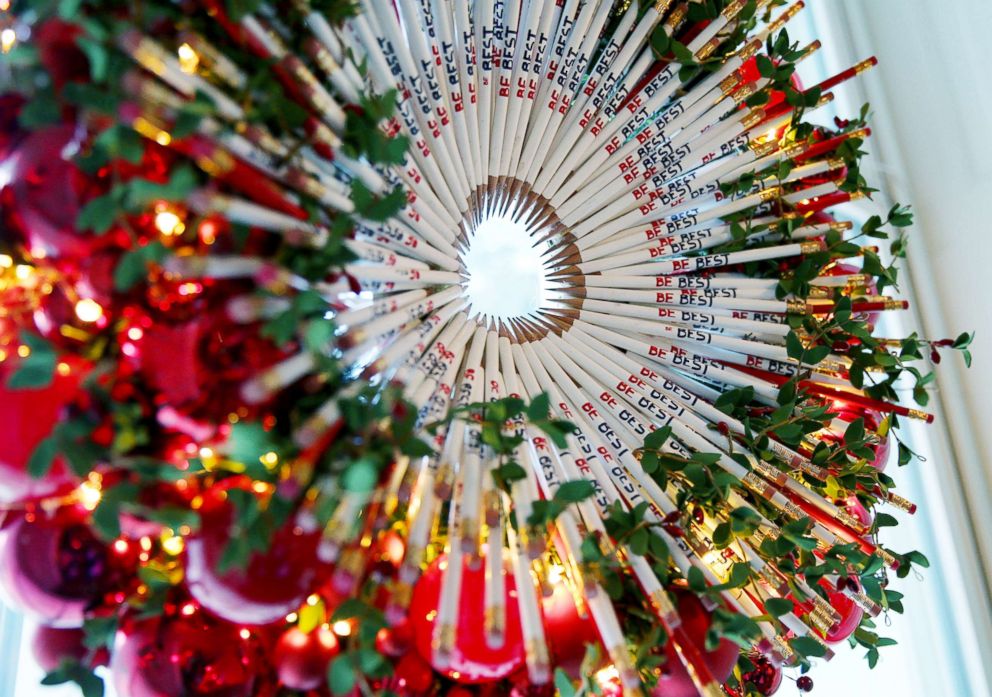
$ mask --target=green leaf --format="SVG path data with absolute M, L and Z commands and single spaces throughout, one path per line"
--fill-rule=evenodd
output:
M 58 439 L 54 436 L 50 436 L 43 439 L 35 448 L 31 455 L 27 465 L 27 470 L 30 476 L 36 479 L 44 477 L 50 470 L 59 451 Z
M 349 693 L 354 689 L 357 679 L 356 673 L 349 654 L 343 654 L 334 659 L 328 669 L 328 684 L 333 695 L 345 695 Z
M 30 130 L 35 130 L 50 125 L 59 123 L 62 117 L 60 106 L 51 91 L 41 91 L 29 102 L 23 106 L 18 116 L 18 121 L 23 128 Z
M 150 263 L 160 264 L 170 252 L 159 240 L 148 244 L 131 249 L 123 255 L 114 271 L 114 285 L 117 290 L 123 292 L 128 291 L 147 277 Z
M 791 358 L 797 360 L 801 360 L 805 351 L 803 345 L 798 336 L 794 332 L 790 331 L 786 338 L 787 355 Z
M 825 647 L 815 640 L 809 637 L 796 637 L 789 642 L 792 647 L 800 654 L 807 657 L 822 657 L 826 655 L 826 651 Z
M 76 684 L 81 690 L 83 697 L 104 697 L 104 681 L 90 669 L 73 660 L 64 660 L 57 669 L 49 673 L 42 679 L 41 684 L 45 686 L 51 686 L 72 683 Z
M 592 483 L 587 480 L 573 480 L 562 483 L 555 492 L 554 497 L 555 500 L 562 503 L 577 503 L 593 496 L 595 489 Z
M 791 600 L 784 598 L 771 598 L 764 602 L 765 611 L 770 615 L 777 618 L 778 617 L 792 611 L 795 606 Z
M 76 43 L 86 56 L 89 62 L 90 75 L 94 82 L 99 82 L 105 79 L 109 62 L 109 54 L 105 46 L 94 40 L 85 36 L 81 36 L 77 38 Z
M 160 200 L 179 201 L 186 199 L 197 186 L 197 175 L 190 166 L 183 165 L 175 168 L 168 181 L 163 184 L 145 179 L 136 179 L 129 182 L 125 185 L 124 198 L 124 208 L 130 212 L 135 213 L 143 212 L 150 204 Z
M 561 668 L 556 668 L 554 676 L 554 684 L 559 697 L 574 697 L 576 694 L 576 690 L 568 674 Z
M 672 427 L 667 425 L 648 434 L 644 440 L 644 447 L 653 450 L 660 450 L 664 445 L 666 443 L 672 432 Z
M 118 619 L 116 614 L 105 617 L 96 617 L 85 620 L 83 625 L 84 635 L 84 644 L 88 649 L 95 650 L 101 648 L 109 648 L 113 646 L 118 626 Z
M 111 192 L 90 200 L 83 207 L 76 219 L 76 226 L 81 230 L 89 230 L 100 236 L 112 227 L 120 209 L 115 192 Z
M 47 387 L 53 383 L 58 358 L 53 345 L 41 337 L 25 330 L 21 330 L 19 334 L 20 342 L 30 349 L 29 356 L 19 359 L 16 370 L 7 377 L 6 386 L 10 389 L 37 389 Z
M 534 422 L 546 420 L 550 411 L 550 396 L 546 393 L 541 393 L 533 399 L 527 409 L 527 416 L 530 421 Z
M 364 457 L 354 462 L 343 472 L 341 483 L 342 487 L 347 491 L 359 493 L 366 493 L 373 490 L 379 478 L 378 470 L 373 459 L 369 457 Z

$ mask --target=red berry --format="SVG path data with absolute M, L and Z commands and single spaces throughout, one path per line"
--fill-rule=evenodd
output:
M 812 691 L 813 687 L 813 680 L 808 676 L 804 675 L 799 677 L 796 682 L 798 689 L 803 692 L 808 692 Z

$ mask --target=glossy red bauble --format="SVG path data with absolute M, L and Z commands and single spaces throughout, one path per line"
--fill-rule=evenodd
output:
M 61 258 L 68 257 L 83 258 L 92 252 L 94 236 L 80 234 L 76 227 L 76 221 L 91 184 L 69 159 L 78 147 L 79 132 L 72 125 L 60 125 L 41 129 L 28 134 L 18 145 L 9 158 L 10 182 L 4 193 L 4 214 L 9 224 L 23 235 L 29 252 L 36 257 Z
M 298 628 L 294 627 L 286 631 L 277 642 L 272 660 L 282 685 L 291 689 L 300 690 L 316 689 L 326 684 L 328 667 L 340 650 L 336 635 L 326 626 L 321 626 L 306 634 Z
M 724 638 L 713 651 L 704 650 L 707 632 L 711 624 L 711 615 L 693 593 L 679 591 L 676 595 L 678 612 L 681 618 L 683 627 L 689 638 L 700 650 L 707 666 L 716 681 L 723 683 L 730 675 L 739 655 L 739 646 Z M 667 660 L 661 669 L 661 674 L 656 687 L 652 693 L 655 697 L 696 697 L 698 692 L 671 643 L 667 642 L 664 650 Z
M 505 595 L 506 625 L 505 639 L 502 647 L 492 649 L 486 641 L 484 615 L 485 562 L 472 568 L 466 560 L 463 567 L 456 637 L 451 663 L 442 669 L 434 664 L 431 645 L 439 602 L 444 567 L 448 558 L 443 554 L 427 568 L 415 585 L 410 608 L 410 621 L 417 651 L 440 672 L 462 683 L 480 683 L 504 679 L 524 665 L 525 655 L 513 574 L 507 574 Z
M 820 585 L 827 590 L 828 600 L 833 609 L 837 611 L 841 619 L 828 631 L 824 637 L 827 642 L 832 643 L 843 641 L 853 634 L 860 624 L 865 612 L 847 596 L 842 592 L 835 590 L 826 580 L 821 580 Z M 852 579 L 845 579 L 845 583 L 858 587 L 857 581 Z
M 398 660 L 394 668 L 393 676 L 389 679 L 389 683 L 394 692 L 411 697 L 416 697 L 427 694 L 434 684 L 435 674 L 430 665 L 415 651 L 410 651 Z
M 749 657 L 755 668 L 742 675 L 742 682 L 751 687 L 761 695 L 768 696 L 775 694 L 781 685 L 783 678 L 782 670 L 763 655 L 758 654 Z
M 63 509 L 54 517 L 19 518 L 0 536 L 0 585 L 16 606 L 52 625 L 60 627 L 81 626 L 85 610 L 101 600 L 114 584 L 115 569 L 111 551 L 84 522 L 85 516 L 74 509 Z
M 105 647 L 93 652 L 85 646 L 85 632 L 80 628 L 61 628 L 44 625 L 40 625 L 35 628 L 31 641 L 32 653 L 38 665 L 47 673 L 55 670 L 66 660 L 87 664 L 93 667 L 105 665 L 109 659 L 109 655 Z
M 255 697 L 266 692 L 272 680 L 266 675 L 265 661 L 248 632 L 235 626 L 212 618 L 199 610 L 192 609 L 170 618 L 157 618 L 131 623 L 118 632 L 111 662 L 111 669 L 117 694 L 129 697 Z
M 542 599 L 542 611 L 546 636 L 553 665 L 561 668 L 574 678 L 579 677 L 580 668 L 589 644 L 600 644 L 599 634 L 591 615 L 580 616 L 575 600 L 567 585 L 560 581 L 553 588 L 552 596 Z
M 188 540 L 186 547 L 186 582 L 192 596 L 209 611 L 228 621 L 254 625 L 264 625 L 283 620 L 287 614 L 296 611 L 317 584 L 320 564 L 316 557 L 317 535 L 305 532 L 289 522 L 275 533 L 267 552 L 252 554 L 245 569 L 235 568 L 219 574 L 218 566 L 232 534 L 242 534 L 233 526 L 233 507 L 227 502 L 224 488 L 215 487 L 204 495 L 204 504 L 201 510 L 202 530 Z
M 54 427 L 64 415 L 66 408 L 78 394 L 79 384 L 84 374 L 84 367 L 80 361 L 66 358 L 64 362 L 70 369 L 67 376 L 57 372 L 50 386 L 38 389 L 12 389 L 6 386 L 9 378 L 17 369 L 17 361 L 7 361 L 0 365 L 0 503 L 10 503 L 25 499 L 46 496 L 69 486 L 75 479 L 67 470 L 61 457 L 57 457 L 52 467 L 44 477 L 36 480 L 27 473 L 28 462 L 39 443 L 51 434 Z

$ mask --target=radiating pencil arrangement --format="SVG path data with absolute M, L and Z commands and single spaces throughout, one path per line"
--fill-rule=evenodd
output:
M 856 227 L 826 211 L 870 192 L 857 170 L 866 117 L 814 128 L 803 120 L 832 101 L 830 90 L 874 65 L 873 58 L 811 88 L 801 85 L 794 69 L 820 46 L 791 44 L 785 27 L 804 5 L 765 0 L 706 2 L 364 0 L 341 22 L 303 0 L 292 4 L 208 2 L 201 18 L 162 35 L 132 27 L 105 38 L 132 61 L 120 78 L 126 95 L 116 115 L 143 137 L 192 161 L 205 173 L 186 193 L 179 215 L 199 222 L 200 245 L 145 259 L 172 283 L 223 289 L 226 322 L 270 329 L 289 315 L 289 349 L 238 383 L 237 398 L 255 414 L 285 403 L 313 380 L 332 389 L 308 390 L 308 412 L 279 422 L 295 454 L 263 493 L 298 491 L 295 534 L 317 532 L 316 563 L 330 567 L 332 594 L 359 594 L 388 536 L 403 541 L 378 603 L 389 625 L 413 624 L 433 669 L 457 682 L 502 681 L 526 665 L 526 683 L 566 690 L 586 647 L 570 656 L 548 614 L 562 588 L 581 626 L 592 627 L 583 678 L 609 693 L 770 695 L 786 665 L 803 671 L 848 636 L 878 656 L 871 617 L 902 607 L 886 576 L 926 562 L 921 554 L 888 551 L 876 535 L 892 519 L 882 508 L 915 512 L 883 472 L 891 429 L 901 417 L 932 420 L 928 413 L 896 403 L 895 379 L 909 370 L 921 390 L 930 379 L 905 365 L 928 344 L 920 339 L 882 340 L 871 335 L 880 313 L 907 305 L 881 293 L 896 280 L 876 249 L 851 241 L 909 225 L 903 207 Z M 321 468 L 321 456 L 352 427 L 348 409 L 374 409 L 392 389 L 414 412 L 401 420 L 434 450 L 399 450 L 367 486 Z M 261 615 L 237 608 L 211 584 L 195 534 L 186 545 L 186 583 L 197 606 L 246 625 L 298 621 L 300 597 Z M 252 98 L 260 66 L 278 81 L 296 112 L 281 114 Z M 221 430 L 194 444 L 209 474 L 236 457 Z M 253 232 L 247 248 L 204 239 L 204 229 Z M 516 256 L 478 261 L 484 240 L 507 245 L 517 238 Z M 497 301 L 524 296 L 511 311 Z

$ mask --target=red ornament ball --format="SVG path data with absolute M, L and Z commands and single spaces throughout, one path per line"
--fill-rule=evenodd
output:
M 208 491 L 204 496 L 204 504 L 201 510 L 202 528 L 186 545 L 186 580 L 190 593 L 202 606 L 222 619 L 241 624 L 265 625 L 280 621 L 298 608 L 317 583 L 319 563 L 316 556 L 318 534 L 304 532 L 290 522 L 276 531 L 266 553 L 252 552 L 245 568 L 234 568 L 221 573 L 217 569 L 232 535 L 245 534 L 237 528 L 233 506 L 226 500 L 226 490 L 233 485 L 226 482 Z
M 273 661 L 279 679 L 283 686 L 296 690 L 312 690 L 326 684 L 329 665 L 340 650 L 336 635 L 326 626 L 320 626 L 308 634 L 295 627 L 289 629 L 278 639 L 273 657 Z
M 26 472 L 29 461 L 36 448 L 52 431 L 64 414 L 66 408 L 77 396 L 80 382 L 85 372 L 82 362 L 67 357 L 61 360 L 69 369 L 68 374 L 57 371 L 50 386 L 34 389 L 9 388 L 6 383 L 18 368 L 17 360 L 0 363 L 0 503 L 10 503 L 26 499 L 48 496 L 71 485 L 75 479 L 67 470 L 61 457 L 57 457 L 53 465 L 44 477 L 36 479 Z
M 513 575 L 507 573 L 505 590 L 506 626 L 504 645 L 497 648 L 490 647 L 486 637 L 484 617 L 485 560 L 473 567 L 465 560 L 463 567 L 455 643 L 449 665 L 441 667 L 433 659 L 432 640 L 439 603 L 444 568 L 447 563 L 447 555 L 442 555 L 426 569 L 414 587 L 410 610 L 410 619 L 416 650 L 439 671 L 460 683 L 481 683 L 499 680 L 507 677 L 525 664 L 525 654 Z
M 108 548 L 84 522 L 85 514 L 75 509 L 62 509 L 52 518 L 20 518 L 11 525 L 0 539 L 0 585 L 16 606 L 20 607 L 49 624 L 60 627 L 81 626 L 85 610 L 100 601 L 113 585 L 115 576 L 112 556 Z
M 711 624 L 711 613 L 704 608 L 695 594 L 687 592 L 676 592 L 678 612 L 689 640 L 698 646 L 711 673 L 716 681 L 723 684 L 730 675 L 739 655 L 739 646 L 728 640 L 722 639 L 713 651 L 704 650 L 707 632 Z M 661 673 L 657 685 L 652 694 L 656 697 L 696 697 L 698 692 L 678 656 L 670 640 L 665 646 L 664 650 L 667 660 L 661 669 Z
M 783 679 L 783 675 L 781 669 L 775 665 L 763 654 L 757 654 L 749 657 L 755 668 L 742 675 L 742 683 L 750 685 L 762 695 L 769 696 L 778 691 Z
M 401 695 L 407 695 L 414 697 L 427 694 L 434 684 L 435 676 L 433 669 L 415 650 L 407 653 L 395 664 L 393 676 L 389 680 L 389 688 Z
M 87 648 L 84 642 L 86 634 L 81 628 L 62 628 L 45 625 L 38 625 L 35 630 L 31 642 L 32 651 L 35 661 L 46 673 L 54 671 L 65 661 L 85 662 L 92 667 L 106 665 L 109 659 L 109 654 L 105 648 L 100 648 L 94 652 Z
M 542 599 L 542 609 L 546 638 L 548 643 L 553 665 L 561 668 L 573 677 L 577 678 L 589 644 L 600 644 L 599 634 L 591 615 L 581 616 L 571 592 L 563 581 L 554 584 L 552 596 Z M 602 650 L 600 655 L 606 655 Z
M 80 234 L 76 227 L 76 220 L 91 184 L 69 159 L 77 145 L 78 132 L 73 125 L 60 125 L 41 129 L 26 136 L 19 144 L 10 159 L 10 183 L 5 192 L 5 216 L 13 229 L 20 230 L 32 255 L 37 256 L 83 258 L 92 253 L 96 237 Z
M 859 626 L 865 613 L 854 601 L 841 591 L 835 590 L 831 584 L 825 580 L 821 580 L 820 585 L 826 589 L 829 603 L 840 616 L 840 620 L 828 630 L 824 638 L 829 643 L 835 643 L 846 640 Z M 860 589 L 857 581 L 852 578 L 845 581 L 856 589 Z
M 156 618 L 135 622 L 118 632 L 111 663 L 114 685 L 119 695 L 130 697 L 253 697 L 267 692 L 270 680 L 262 667 L 265 663 L 248 631 L 215 619 L 187 603 L 177 616 Z

